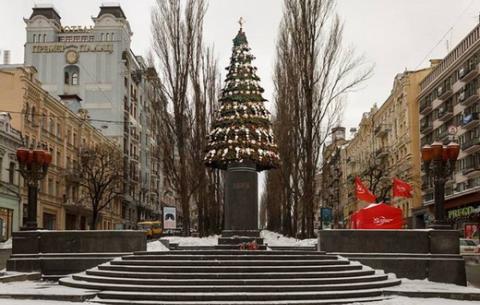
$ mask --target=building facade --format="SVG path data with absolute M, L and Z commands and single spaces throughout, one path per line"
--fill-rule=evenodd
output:
M 19 187 L 20 181 L 20 176 L 17 171 L 18 167 L 18 163 L 16 159 L 16 149 L 22 144 L 20 132 L 12 127 L 10 114 L 5 112 L 0 112 L 0 242 L 4 241 L 10 238 L 13 231 L 17 231 L 22 224 L 22 215 L 20 189 Z
M 331 143 L 325 146 L 322 153 L 323 164 L 322 168 L 321 185 L 320 211 L 318 216 L 320 220 L 320 224 L 319 228 L 323 229 L 328 228 L 344 228 L 344 223 L 343 210 L 345 202 L 341 198 L 344 196 L 345 190 L 344 186 L 345 182 L 345 176 L 344 165 L 346 162 L 346 154 L 345 150 L 348 143 L 346 136 L 344 127 L 336 127 L 332 129 L 332 139 Z M 326 215 L 322 215 L 322 209 Z
M 155 91 L 156 72 L 146 64 L 141 56 L 136 56 L 130 49 L 132 34 L 128 20 L 119 5 L 101 5 L 99 14 L 92 18 L 93 25 L 81 26 L 63 26 L 58 12 L 52 7 L 34 7 L 31 17 L 25 19 L 26 27 L 25 62 L 37 68 L 40 81 L 44 89 L 54 96 L 58 96 L 65 100 L 69 97 L 78 96 L 82 102 L 66 102 L 67 106 L 74 111 L 79 107 L 87 110 L 94 126 L 120 146 L 124 153 L 125 183 L 125 192 L 123 200 L 123 208 L 126 221 L 125 228 L 133 228 L 138 221 L 160 219 L 162 200 L 164 192 L 161 174 L 157 122 L 155 118 L 155 103 L 159 103 L 160 99 L 150 94 Z
M 432 69 L 431 67 L 415 71 L 406 71 L 396 76 L 389 96 L 380 107 L 373 106 L 371 110 L 363 115 L 358 129 L 345 148 L 345 178 L 344 183 L 347 194 L 339 198 L 339 206 L 343 207 L 343 218 L 347 224 L 351 214 L 367 205 L 367 203 L 358 201 L 355 196 L 354 177 L 359 176 L 365 185 L 377 196 L 378 200 L 387 202 L 402 209 L 404 214 L 404 218 L 408 227 L 416 227 L 412 213 L 422 205 L 421 189 L 419 115 L 417 100 L 420 89 L 420 83 Z M 409 183 L 413 188 L 413 198 L 391 198 L 392 178 L 399 178 Z
M 365 179 L 362 174 L 366 174 L 368 168 L 371 162 L 372 154 L 374 150 L 373 143 L 374 130 L 373 127 L 373 115 L 378 109 L 376 105 L 374 105 L 369 112 L 363 113 L 362 118 L 358 127 L 354 129 L 354 133 L 345 149 L 345 165 L 344 167 L 345 177 L 342 184 L 346 192 L 347 193 L 340 197 L 341 203 L 339 203 L 343 208 L 343 216 L 345 224 L 349 224 L 351 215 L 358 210 L 365 207 L 367 204 L 356 199 L 354 180 L 357 175 L 363 179 Z M 371 181 L 363 181 L 368 185 Z
M 9 111 L 12 119 L 10 125 L 21 133 L 24 146 L 34 148 L 39 147 L 49 150 L 52 155 L 52 162 L 49 168 L 47 175 L 40 183 L 38 198 L 38 221 L 39 227 L 58 230 L 71 229 L 88 229 L 91 210 L 88 202 L 81 200 L 81 191 L 77 187 L 67 183 L 66 174 L 73 169 L 79 158 L 82 148 L 91 147 L 97 145 L 116 145 L 88 122 L 88 112 L 80 107 L 76 114 L 64 104 L 73 100 L 63 102 L 45 91 L 36 77 L 37 71 L 34 67 L 21 65 L 0 65 L 0 104 Z M 103 211 L 98 225 L 98 229 L 113 229 L 123 227 L 124 223 L 122 216 L 122 201 L 117 201 Z M 27 197 L 27 187 L 22 182 L 20 194 L 23 205 L 22 211 L 26 211 Z
M 421 145 L 430 144 L 435 141 L 440 141 L 446 144 L 451 141 L 458 141 L 461 146 L 461 150 L 454 173 L 448 180 L 445 187 L 446 199 L 445 206 L 448 219 L 453 223 L 455 228 L 460 230 L 479 225 L 480 221 L 480 123 L 479 117 L 480 107 L 479 89 L 480 79 L 479 75 L 480 51 L 480 25 L 477 25 L 446 57 L 439 61 L 437 65 L 427 77 L 420 84 L 420 93 L 418 99 L 420 119 Z M 422 178 L 423 206 L 416 211 L 416 218 L 427 223 L 432 219 L 434 208 L 432 183 L 423 174 Z

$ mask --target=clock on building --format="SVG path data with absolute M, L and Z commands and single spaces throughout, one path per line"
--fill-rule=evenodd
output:
M 70 50 L 66 52 L 66 59 L 67 63 L 72 64 L 73 64 L 77 63 L 79 56 L 79 54 L 74 50 Z

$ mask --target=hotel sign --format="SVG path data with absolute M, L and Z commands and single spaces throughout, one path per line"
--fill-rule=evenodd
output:
M 66 51 L 64 50 L 70 49 L 74 49 L 80 52 L 102 52 L 113 53 L 113 44 L 82 44 L 76 45 L 54 44 L 45 44 L 43 45 L 34 45 L 32 52 L 35 53 L 62 53 Z
M 61 28 L 61 32 L 76 33 L 89 33 L 94 31 L 93 26 L 62 26 Z

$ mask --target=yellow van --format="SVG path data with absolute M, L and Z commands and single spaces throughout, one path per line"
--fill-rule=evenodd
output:
M 162 226 L 160 221 L 145 221 L 137 223 L 137 226 L 139 230 L 144 230 L 146 234 L 147 238 L 152 238 L 159 237 L 162 233 Z

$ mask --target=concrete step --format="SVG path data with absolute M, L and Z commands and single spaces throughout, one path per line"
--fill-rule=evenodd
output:
M 395 286 L 401 283 L 399 280 L 389 280 L 369 282 L 334 284 L 312 285 L 249 285 L 231 286 L 225 285 L 204 287 L 206 286 L 195 286 L 191 285 L 175 286 L 169 285 L 165 286 L 153 285 L 123 284 L 119 284 L 92 282 L 83 280 L 76 278 L 68 277 L 60 279 L 60 283 L 66 286 L 85 289 L 120 291 L 129 291 L 165 293 L 165 292 L 178 293 L 192 293 L 209 291 L 213 291 L 217 293 L 240 293 L 261 292 L 265 293 L 296 292 L 340 291 L 350 290 L 374 289 Z
M 224 273 L 215 273 L 211 272 L 207 273 L 198 273 L 162 272 L 144 272 L 120 270 L 111 270 L 101 269 L 98 267 L 86 271 L 87 274 L 91 275 L 111 277 L 138 278 L 163 279 L 244 279 L 275 279 L 320 278 L 350 277 L 355 276 L 363 276 L 372 275 L 376 272 L 371 269 L 343 270 L 312 272 L 270 272 L 248 273 L 236 273 L 232 272 Z
M 337 291 L 301 292 L 272 292 L 266 293 L 258 292 L 238 293 L 216 292 L 184 293 L 141 292 L 101 291 L 96 295 L 101 299 L 145 300 L 162 302 L 169 301 L 209 301 L 207 302 L 218 301 L 228 302 L 237 301 L 284 301 L 307 300 L 322 300 L 348 298 L 373 297 L 380 297 L 383 291 L 379 289 L 366 289 L 364 290 L 345 290 L 340 293 Z
M 356 283 L 367 282 L 384 281 L 388 279 L 388 276 L 384 274 L 376 274 L 363 276 L 320 278 L 289 278 L 283 279 L 279 278 L 265 279 L 168 279 L 134 278 L 116 277 L 90 275 L 85 272 L 72 275 L 73 280 L 92 282 L 118 284 L 156 285 L 161 286 L 181 286 L 188 285 L 204 287 L 227 285 L 225 286 L 257 285 L 261 286 L 266 285 L 314 285 L 335 284 Z
M 384 297 L 363 297 L 361 298 L 347 298 L 339 299 L 317 300 L 307 300 L 271 301 L 195 301 L 185 301 L 181 302 L 169 301 L 163 301 L 161 305 L 322 305 L 351 304 L 364 303 L 384 300 Z M 128 304 L 137 305 L 158 305 L 158 301 L 123 300 L 119 299 L 97 299 L 88 301 L 104 304 L 117 305 L 124 305 Z
M 269 246 L 271 245 L 267 246 L 272 250 L 279 251 L 317 251 L 317 245 L 311 246 Z
M 215 246 L 215 249 L 220 250 L 240 250 L 241 248 L 241 244 L 220 244 Z M 260 250 L 267 250 L 267 246 L 263 244 L 257 244 L 257 251 Z M 252 250 L 247 250 L 250 251 Z
M 217 274 L 226 273 L 275 273 L 280 272 L 284 273 L 317 272 L 331 271 L 350 270 L 358 270 L 363 268 L 360 264 L 346 264 L 303 266 L 170 266 L 152 266 L 142 265 L 138 266 L 132 265 L 120 265 L 118 260 L 115 264 L 108 263 L 97 266 L 101 270 L 125 271 L 130 272 L 155 272 L 166 273 L 170 272 L 175 273 L 213 273 Z
M 233 245 L 238 245 L 243 243 L 247 243 L 255 241 L 258 245 L 263 245 L 264 241 L 264 239 L 260 237 L 251 237 L 241 236 L 243 237 L 237 236 L 233 236 L 231 237 L 219 237 L 218 240 L 218 244 L 221 245 L 226 245 L 224 244 Z
M 338 259 L 338 255 L 330 255 L 326 254 L 322 255 L 314 254 L 296 254 L 298 255 L 293 254 L 283 255 L 284 254 L 270 255 L 259 254 L 255 255 L 242 254 L 228 255 L 215 255 L 173 254 L 167 254 L 135 255 L 131 255 L 123 256 L 123 259 L 134 260 L 325 260 Z M 167 252 L 173 252 L 171 251 L 164 251 Z M 276 252 L 274 251 L 268 251 L 271 252 Z
M 259 250 L 173 250 L 171 251 L 152 251 L 150 252 L 146 251 L 142 251 L 134 252 L 135 255 L 216 255 L 214 256 L 223 255 L 267 255 L 271 256 L 284 255 L 301 255 L 305 254 L 310 255 L 316 255 L 320 256 L 325 254 L 325 252 L 318 252 L 312 253 L 312 251 L 305 251 L 285 250 L 281 251 Z
M 11 258 L 59 258 L 57 257 L 66 258 L 90 257 L 120 257 L 125 256 L 131 254 L 131 252 L 97 252 L 93 253 L 47 253 L 25 254 L 15 254 L 11 255 Z
M 125 259 L 111 261 L 110 264 L 115 265 L 133 265 L 156 266 L 196 266 L 194 267 L 203 266 L 277 266 L 281 265 L 292 266 L 305 266 L 328 265 L 346 265 L 351 263 L 347 260 L 218 260 L 214 259 L 210 260 L 132 260 L 127 258 Z

